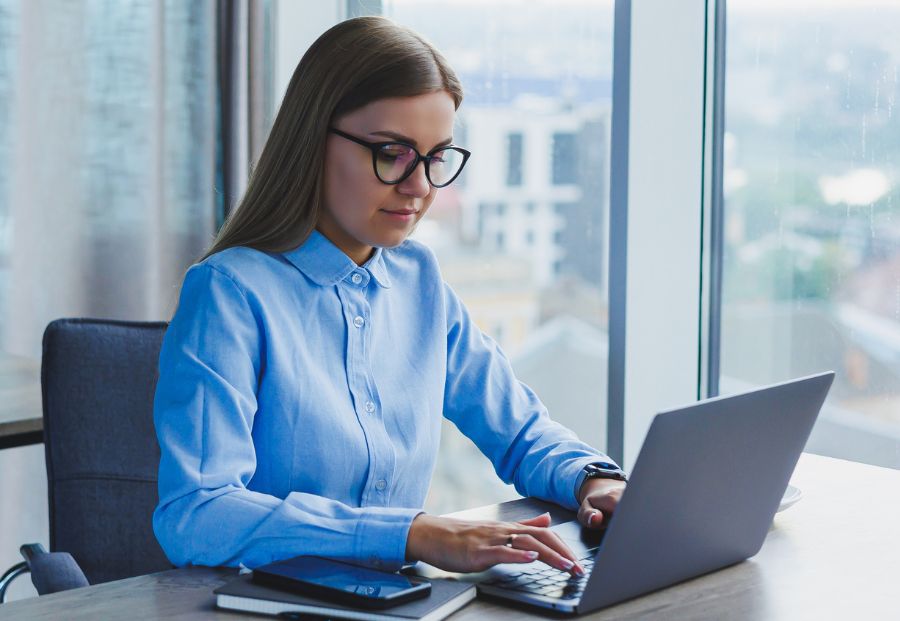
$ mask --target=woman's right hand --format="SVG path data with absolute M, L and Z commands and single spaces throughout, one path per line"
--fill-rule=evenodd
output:
M 500 563 L 527 563 L 538 560 L 563 571 L 568 571 L 576 575 L 584 575 L 584 570 L 566 544 L 550 528 L 550 515 L 546 513 L 521 522 L 467 521 L 453 518 L 434 516 L 422 513 L 413 520 L 407 540 L 406 557 L 408 561 L 421 561 L 444 570 L 456 572 L 472 572 L 481 571 Z

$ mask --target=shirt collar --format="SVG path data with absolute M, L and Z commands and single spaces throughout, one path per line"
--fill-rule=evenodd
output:
M 316 229 L 301 246 L 282 254 L 295 266 L 318 285 L 323 286 L 335 285 L 359 268 L 355 262 Z M 367 270 L 379 286 L 390 289 L 391 284 L 384 261 L 383 248 L 376 248 L 373 256 L 361 267 Z

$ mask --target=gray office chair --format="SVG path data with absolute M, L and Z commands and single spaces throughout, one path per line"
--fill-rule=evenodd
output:
M 15 577 L 29 571 L 39 595 L 164 570 L 172 567 L 159 546 L 152 531 L 152 513 L 158 500 L 157 477 L 160 451 L 155 436 L 152 412 L 159 352 L 167 324 L 160 322 L 133 322 L 85 319 L 62 319 L 51 323 L 44 332 L 41 376 L 44 435 L 49 500 L 50 554 L 36 543 L 21 547 L 25 561 L 8 570 L 0 580 L 0 603 L 4 600 L 7 587 Z

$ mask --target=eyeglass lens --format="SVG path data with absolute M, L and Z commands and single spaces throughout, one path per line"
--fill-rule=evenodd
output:
M 395 182 L 404 177 L 416 163 L 416 153 L 411 147 L 401 144 L 388 144 L 382 146 L 376 153 L 376 172 L 381 180 L 387 182 Z M 430 182 L 436 186 L 440 186 L 452 180 L 462 166 L 464 158 L 462 153 L 452 148 L 438 150 L 431 153 L 431 158 L 428 170 Z

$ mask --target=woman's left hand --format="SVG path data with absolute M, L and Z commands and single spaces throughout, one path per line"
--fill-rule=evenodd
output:
M 577 515 L 578 521 L 587 528 L 600 529 L 605 527 L 609 517 L 614 511 L 626 486 L 625 482 L 613 479 L 587 479 L 579 491 L 579 507 Z

